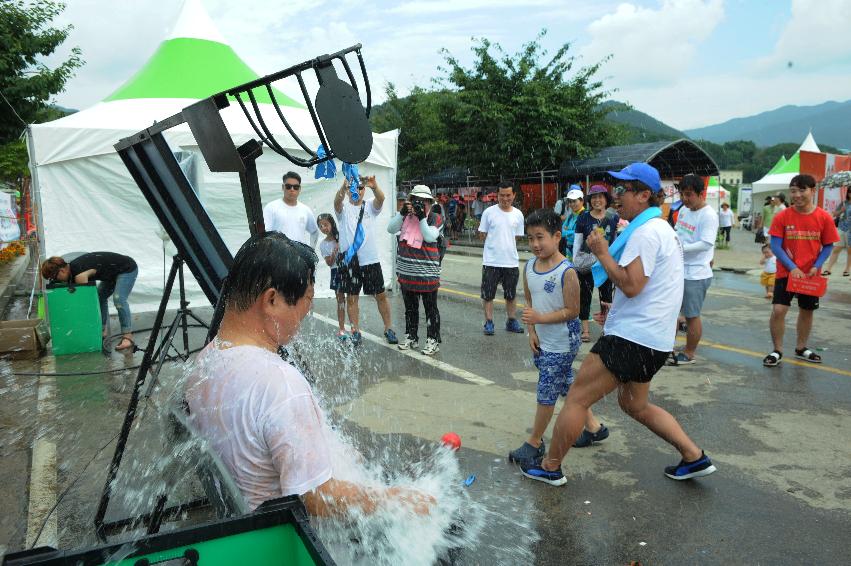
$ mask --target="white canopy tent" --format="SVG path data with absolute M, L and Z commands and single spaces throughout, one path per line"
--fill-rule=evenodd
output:
M 116 142 L 176 113 L 201 98 L 252 79 L 245 72 L 251 70 L 240 61 L 203 61 L 200 66 L 209 73 L 204 78 L 235 65 L 241 73 L 238 79 L 217 76 L 208 93 L 197 93 L 198 80 L 186 77 L 187 90 L 194 89 L 193 96 L 184 95 L 175 84 L 174 68 L 164 70 L 182 55 L 193 56 L 201 49 L 228 55 L 233 51 L 225 44 L 197 0 L 188 0 L 173 33 L 141 71 L 118 91 L 95 106 L 53 122 L 31 125 L 27 135 L 36 204 L 39 214 L 43 257 L 81 251 L 107 250 L 130 255 L 139 264 L 139 275 L 130 301 L 136 312 L 156 309 L 162 292 L 163 280 L 175 248 L 165 238 L 164 231 L 113 147 Z M 229 248 L 234 253 L 248 236 L 246 214 L 237 173 L 210 173 L 187 124 L 167 130 L 165 137 L 175 152 L 182 152 L 178 158 L 205 207 Z M 390 283 L 393 265 L 393 243 L 390 235 L 381 229 L 394 211 L 398 131 L 374 135 L 373 149 L 366 162 L 359 165 L 361 174 L 374 175 L 388 197 L 375 231 L 386 283 Z M 263 205 L 281 196 L 282 174 L 291 170 L 301 173 L 303 187 L 300 199 L 317 213 L 332 211 L 332 200 L 342 178 L 315 180 L 312 171 L 298 168 L 266 147 L 257 165 Z M 320 146 L 309 112 L 281 94 L 281 108 L 293 129 L 310 148 Z M 237 104 L 222 110 L 223 118 L 236 146 L 257 137 Z M 261 104 L 264 119 L 285 149 L 300 157 L 308 156 L 286 132 L 271 104 Z M 321 261 L 317 272 L 316 297 L 330 296 L 329 271 Z M 197 306 L 207 302 L 190 275 L 186 280 L 190 300 Z M 194 67 L 185 71 L 189 75 L 200 70 Z M 282 68 L 297 62 L 285 61 Z
M 771 171 L 762 178 L 752 184 L 753 189 L 752 194 L 771 193 L 776 193 L 786 191 L 792 178 L 800 173 L 800 151 L 821 152 L 810 132 L 795 153 L 789 160 L 782 164 L 778 163 Z

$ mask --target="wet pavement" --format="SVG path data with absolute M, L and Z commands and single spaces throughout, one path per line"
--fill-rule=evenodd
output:
M 568 484 L 558 489 L 524 479 L 504 456 L 527 436 L 535 405 L 536 373 L 525 336 L 503 332 L 504 306 L 496 304 L 497 335 L 484 337 L 478 291 L 480 260 L 451 254 L 446 257 L 440 303 L 443 340 L 440 353 L 433 359 L 382 345 L 380 319 L 372 299 L 361 298 L 363 325 L 375 336 L 355 351 L 334 339 L 333 301 L 316 301 L 315 316 L 306 321 L 301 336 L 320 398 L 333 419 L 350 432 L 367 455 L 396 454 L 401 465 L 426 443 L 436 443 L 447 430 L 460 434 L 464 446 L 458 453 L 462 476 L 477 475 L 467 491 L 482 507 L 498 516 L 475 548 L 465 549 L 455 561 L 460 564 L 526 563 L 547 564 L 684 564 L 842 564 L 851 549 L 851 453 L 847 450 L 851 416 L 851 295 L 837 284 L 821 302 L 810 346 L 823 349 L 824 364 L 818 367 L 787 357 L 779 368 L 762 368 L 761 359 L 770 348 L 767 324 L 770 307 L 763 297 L 756 274 L 717 273 L 704 307 L 704 340 L 694 367 L 665 368 L 652 380 L 651 399 L 671 412 L 718 466 L 716 474 L 696 481 L 674 482 L 663 476 L 662 468 L 679 460 L 673 449 L 622 413 L 611 395 L 594 408 L 611 432 L 609 439 L 590 448 L 571 450 L 564 464 Z M 94 543 L 92 520 L 114 446 L 108 444 L 120 427 L 135 374 L 141 353 L 130 356 L 89 354 L 6 364 L 0 385 L 0 410 L 2 469 L 0 545 L 17 550 L 33 539 L 45 513 L 32 498 L 34 491 L 55 498 L 67 490 L 44 530 L 41 541 L 56 540 L 65 549 Z M 149 410 L 131 434 L 111 517 L 129 513 L 143 486 L 157 480 L 142 473 L 162 450 L 162 428 Z M 187 477 L 170 497 L 174 502 L 197 495 L 197 486 Z M 68 373 L 117 369 L 114 373 L 41 377 L 21 375 L 32 371 Z M 402 335 L 402 297 L 392 294 L 395 330 Z M 786 351 L 793 353 L 795 307 L 787 320 Z M 180 373 L 179 364 L 167 364 L 160 379 L 167 384 Z M 529 554 L 505 552 L 507 540 L 528 548 Z M 192 348 L 202 344 L 203 330 L 191 330 Z M 150 314 L 136 319 L 137 327 L 150 326 Z M 199 308 L 194 311 L 207 321 L 210 309 Z M 591 346 L 584 344 L 575 368 Z

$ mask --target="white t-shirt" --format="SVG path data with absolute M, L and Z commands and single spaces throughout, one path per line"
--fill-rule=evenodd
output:
M 719 218 L 719 227 L 732 227 L 733 219 L 733 213 L 731 209 L 726 209 L 726 212 L 723 208 L 718 212 Z
M 763 266 L 763 270 L 765 273 L 774 274 L 777 272 L 777 267 L 776 263 L 777 259 L 776 256 L 770 256 L 772 257 L 766 258 L 765 262 Z
M 375 219 L 381 212 L 381 208 L 375 209 L 374 199 L 364 200 L 364 213 L 362 223 L 364 230 L 364 241 L 357 253 L 359 264 L 363 266 L 379 263 L 379 253 L 375 242 L 376 237 L 373 233 Z M 354 238 L 361 206 L 352 204 L 346 197 L 342 205 L 342 213 L 335 213 L 340 234 L 340 253 L 346 253 Z
M 479 232 L 487 233 L 484 245 L 483 256 L 483 265 L 494 267 L 519 267 L 519 257 L 516 245 L 516 236 L 524 236 L 524 228 L 525 220 L 521 211 L 513 207 L 507 213 L 497 206 L 493 206 L 486 209 L 483 213 L 479 227 Z
M 312 210 L 306 205 L 300 202 L 292 207 L 279 198 L 267 204 L 263 209 L 264 222 L 266 230 L 273 230 L 281 232 L 292 240 L 311 245 L 311 237 L 318 233 L 318 226 Z
M 709 278 L 713 276 L 710 264 L 714 256 L 714 247 L 718 231 L 718 215 L 711 206 L 706 205 L 694 212 L 686 207 L 682 207 L 679 212 L 676 228 L 676 232 L 683 246 L 685 267 L 684 274 L 686 280 L 700 280 Z M 706 245 L 706 249 L 689 250 L 690 245 L 701 241 Z
M 301 495 L 323 484 L 332 477 L 332 463 L 328 448 L 333 440 L 309 385 L 299 372 L 273 352 L 255 346 L 239 346 L 222 349 L 220 340 L 213 340 L 198 356 L 186 382 L 185 397 L 190 409 L 190 422 L 194 429 L 209 442 L 212 450 L 220 457 L 252 510 L 266 500 L 293 494 Z
M 657 218 L 649 221 L 635 230 L 625 246 L 619 264 L 625 267 L 637 258 L 641 258 L 644 274 L 649 278 L 639 295 L 629 299 L 619 288 L 615 288 L 613 302 L 604 325 L 604 334 L 617 336 L 652 349 L 665 352 L 672 351 L 675 339 L 677 318 L 681 306 L 684 286 L 682 251 L 681 243 L 667 222 Z
M 333 239 L 327 239 L 327 238 L 320 241 L 319 246 L 320 253 L 323 258 L 327 258 L 333 254 L 336 243 Z

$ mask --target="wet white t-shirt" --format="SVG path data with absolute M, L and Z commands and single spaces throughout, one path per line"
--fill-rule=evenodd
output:
M 379 255 L 374 232 L 375 218 L 381 213 L 381 208 L 374 208 L 374 198 L 364 201 L 364 212 L 362 223 L 365 238 L 357 253 L 359 265 L 364 266 L 379 263 Z M 342 205 L 342 213 L 335 213 L 339 230 L 340 253 L 345 254 L 354 238 L 361 206 L 351 204 L 349 198 L 345 198 Z
M 525 220 L 521 211 L 513 207 L 507 213 L 497 206 L 492 206 L 483 212 L 478 231 L 487 233 L 483 251 L 483 265 L 495 267 L 519 267 L 519 257 L 516 245 L 516 237 L 524 235 Z
M 269 203 L 264 207 L 263 214 L 266 231 L 272 230 L 281 232 L 292 240 L 311 245 L 311 238 L 318 233 L 318 226 L 312 210 L 306 205 L 299 202 L 294 206 L 288 205 L 280 198 Z
M 333 476 L 328 435 L 323 415 L 306 380 L 296 369 L 282 360 L 276 353 L 255 346 L 239 346 L 221 349 L 219 340 L 214 340 L 198 355 L 185 387 L 185 398 L 189 406 L 191 425 L 210 445 L 229 471 L 252 510 L 266 500 L 293 494 L 301 495 L 323 484 Z
M 657 218 L 649 221 L 634 231 L 625 246 L 618 264 L 625 267 L 637 258 L 641 258 L 644 274 L 649 278 L 642 290 L 636 297 L 629 298 L 616 286 L 613 301 L 604 326 L 604 334 L 614 335 L 655 350 L 666 352 L 673 350 L 676 331 L 677 317 L 681 306 L 684 286 L 682 251 L 681 243 L 674 231 L 666 221 Z
M 684 246 L 684 278 L 690 280 L 701 280 L 713 277 L 712 269 L 710 264 L 714 256 L 714 247 L 718 231 L 719 223 L 718 215 L 711 206 L 706 205 L 696 211 L 683 207 L 679 211 L 676 229 L 677 234 Z M 688 250 L 689 245 L 698 242 L 703 242 L 706 249 Z

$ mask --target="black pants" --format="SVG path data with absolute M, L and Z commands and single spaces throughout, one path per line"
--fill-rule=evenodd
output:
M 440 316 L 437 304 L 437 290 L 429 293 L 415 293 L 402 289 L 402 295 L 405 306 L 405 332 L 411 339 L 418 340 L 419 310 L 419 300 L 422 299 L 423 304 L 426 316 L 427 336 L 440 342 Z
M 586 273 L 577 272 L 580 285 L 580 309 L 579 320 L 590 320 L 590 310 L 594 286 L 593 276 L 590 271 Z M 599 298 L 601 302 L 611 303 L 613 295 L 613 286 L 611 280 L 607 279 L 599 288 Z
M 729 243 L 730 241 L 731 231 L 731 227 L 721 227 L 720 230 L 726 242 Z

